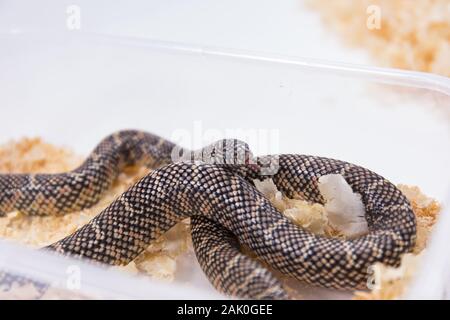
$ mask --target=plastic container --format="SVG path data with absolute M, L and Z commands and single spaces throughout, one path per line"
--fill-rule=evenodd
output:
M 443 202 L 450 196 L 449 180 L 450 146 L 449 128 L 450 114 L 450 79 L 422 73 L 330 63 L 319 61 L 147 40 L 103 36 L 78 32 L 53 34 L 43 33 L 1 33 L 0 65 L 1 111 L 0 142 L 23 136 L 40 136 L 53 143 L 69 146 L 81 154 L 87 154 L 104 136 L 119 129 L 136 128 L 154 132 L 189 147 L 200 147 L 221 137 L 236 137 L 248 141 L 256 154 L 289 152 L 320 155 L 349 161 L 370 168 L 394 182 L 420 186 L 424 193 Z M 74 296 L 126 298 L 221 298 L 208 283 L 191 254 L 181 265 L 185 269 L 175 283 L 167 284 L 132 278 L 126 275 L 76 263 L 82 270 L 81 285 Z M 448 207 L 444 207 L 424 263 L 406 297 L 442 298 L 449 295 L 450 252 L 444 248 L 450 239 L 450 220 Z M 66 289 L 72 262 L 6 243 L 0 243 L 0 268 Z M 349 293 L 339 293 L 308 288 L 303 290 L 307 298 L 350 297 Z

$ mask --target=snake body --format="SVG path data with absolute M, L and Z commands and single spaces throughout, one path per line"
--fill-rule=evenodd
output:
M 172 162 L 173 152 L 177 145 L 151 134 L 138 131 L 122 131 L 105 138 L 80 167 L 68 173 L 27 175 L 23 174 L 0 174 L 0 213 L 16 209 L 31 215 L 60 214 L 88 207 L 96 203 L 125 165 L 140 163 L 155 169 L 124 193 L 87 224 L 72 234 L 46 248 L 67 255 L 85 258 L 112 265 L 123 265 L 128 263 L 143 251 L 149 244 L 182 219 L 190 216 L 194 248 L 201 267 L 214 286 L 227 294 L 249 298 L 282 299 L 289 297 L 277 279 L 261 265 L 240 253 L 238 243 L 245 244 L 264 262 L 285 274 L 310 284 L 339 289 L 365 288 L 368 276 L 367 270 L 375 261 L 398 266 L 402 254 L 411 250 L 415 243 L 416 231 L 415 217 L 410 204 L 403 194 L 390 182 L 369 170 L 343 161 L 313 156 L 288 154 L 276 156 L 277 165 L 271 176 L 278 189 L 287 196 L 320 203 L 325 202 L 318 189 L 318 179 L 325 174 L 341 174 L 356 193 L 361 194 L 370 233 L 355 239 L 345 240 L 315 235 L 293 224 L 274 207 L 253 185 L 252 180 L 268 178 L 261 168 L 273 160 L 274 156 L 253 157 L 246 144 L 232 139 L 232 150 L 225 148 L 229 141 L 191 153 L 187 160 Z M 209 153 L 212 163 L 195 160 L 195 155 Z

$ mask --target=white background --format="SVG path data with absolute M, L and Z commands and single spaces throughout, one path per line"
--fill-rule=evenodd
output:
M 372 64 L 363 50 L 349 49 L 342 45 L 337 36 L 323 25 L 318 14 L 309 10 L 302 0 L 226 0 L 175 0 L 157 1 L 153 0 L 143 1 L 129 0 L 107 1 L 51 1 L 45 0 L 37 2 L 20 0 L 12 1 L 1 0 L 0 5 L 0 18 L 2 29 L 7 30 L 25 31 L 38 29 L 57 30 L 66 30 L 66 10 L 69 5 L 77 5 L 81 11 L 81 30 L 109 34 L 131 36 L 215 46 L 286 54 L 304 57 L 311 57 L 335 61 L 341 61 L 365 64 Z

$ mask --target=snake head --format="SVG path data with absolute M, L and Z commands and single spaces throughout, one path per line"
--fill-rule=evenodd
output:
M 215 142 L 207 146 L 196 152 L 196 160 L 200 160 L 205 163 L 229 166 L 243 166 L 247 165 L 251 166 L 257 164 L 248 144 L 247 143 L 237 139 L 223 139 Z

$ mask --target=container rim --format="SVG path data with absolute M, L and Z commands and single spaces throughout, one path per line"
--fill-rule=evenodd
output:
M 229 299 L 218 292 L 212 292 L 194 286 L 188 283 L 168 283 L 161 280 L 153 279 L 140 275 L 136 275 L 99 265 L 92 264 L 85 260 L 62 256 L 53 252 L 40 250 L 16 243 L 10 240 L 0 239 L 0 271 L 4 271 L 49 285 L 52 288 L 88 298 L 96 299 L 100 298 L 115 299 L 201 299 L 207 300 Z M 68 284 L 75 270 L 78 274 L 78 285 L 73 287 Z
M 243 50 L 201 45 L 196 44 L 161 40 L 149 38 L 102 34 L 93 32 L 75 31 L 58 32 L 54 31 L 20 31 L 12 30 L 8 32 L 0 31 L 0 39 L 13 39 L 17 38 L 41 41 L 45 40 L 66 41 L 93 41 L 97 43 L 112 44 L 123 47 L 142 47 L 204 56 L 246 61 L 284 65 L 302 69 L 308 69 L 319 72 L 332 73 L 353 78 L 360 78 L 382 83 L 426 89 L 442 93 L 450 97 L 450 78 L 443 76 L 425 72 L 405 70 L 394 68 L 379 67 L 332 61 L 320 59 L 286 55 L 264 52 Z

